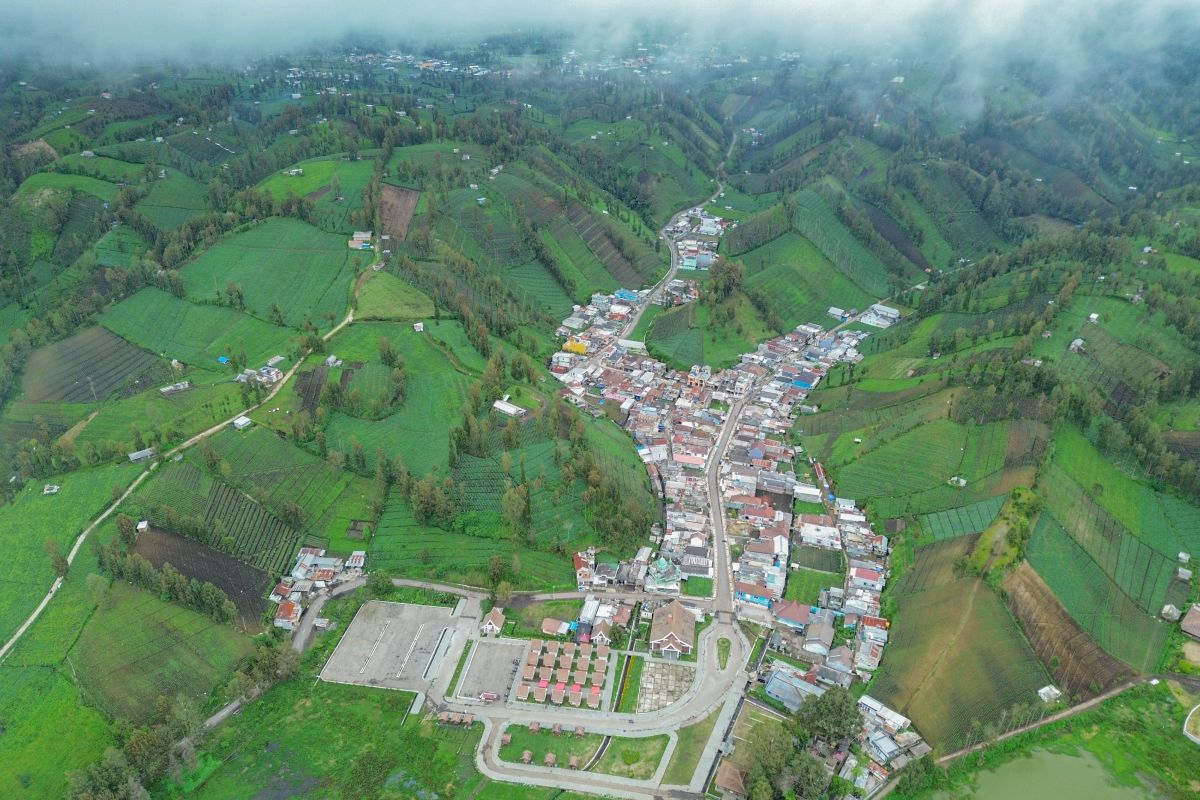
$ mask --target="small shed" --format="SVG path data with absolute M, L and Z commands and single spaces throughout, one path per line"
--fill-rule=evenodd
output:
M 552 752 L 548 752 L 545 756 L 543 761 L 544 765 L 548 767 L 552 767 L 556 766 L 557 759 L 556 754 Z
M 235 430 L 242 431 L 248 429 L 253 424 L 251 419 L 243 415 L 236 418 L 233 422 L 233 426 Z
M 532 752 L 529 750 L 524 750 L 521 756 L 521 762 L 525 764 L 530 764 L 532 760 Z
M 511 743 L 511 734 L 507 733 L 502 734 L 501 739 L 501 745 L 505 746 Z
M 570 769 L 579 769 L 579 757 L 576 755 L 571 755 L 569 759 L 568 765 Z
M 133 463 L 139 463 L 153 458 L 156 454 L 154 448 L 147 448 L 145 449 L 136 451 L 129 454 L 129 460 Z
M 539 733 L 541 729 L 540 723 L 534 720 L 528 727 L 529 732 L 533 734 Z

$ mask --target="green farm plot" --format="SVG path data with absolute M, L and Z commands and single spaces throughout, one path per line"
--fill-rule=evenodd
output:
M 563 317 L 571 311 L 573 301 L 545 268 L 534 260 L 507 270 L 506 274 L 524 293 L 535 301 L 536 305 L 556 317 Z
M 872 297 L 857 286 L 840 271 L 808 240 L 790 231 L 784 235 L 737 257 L 745 265 L 749 290 L 762 296 L 767 302 L 769 309 L 778 315 L 784 325 L 790 328 L 806 322 L 822 321 L 829 306 L 845 308 L 863 308 L 873 301 Z
M 945 170 L 934 164 L 922 175 L 929 191 L 922 201 L 941 233 L 957 252 L 968 258 L 977 258 L 1000 244 L 1000 239 L 962 189 Z
M 576 584 L 574 571 L 569 558 L 556 554 L 534 550 L 491 537 L 482 537 L 450 532 L 417 522 L 406 502 L 397 497 L 390 497 L 386 505 L 371 544 L 370 555 L 371 563 L 397 576 L 419 578 L 432 576 L 439 580 L 477 586 L 489 585 L 489 566 L 492 555 L 500 555 L 507 578 L 515 587 L 541 590 L 574 588 Z
M 237 384 L 232 381 L 223 381 L 213 384 L 199 384 L 186 391 L 166 397 L 156 388 L 150 388 L 138 394 L 104 404 L 95 415 L 65 433 L 59 442 L 72 441 L 77 447 L 102 446 L 113 443 L 125 451 L 137 450 L 134 430 L 146 437 L 156 432 L 161 435 L 160 447 L 177 443 L 196 433 L 232 416 L 243 407 Z
M 1027 559 L 1070 614 L 1096 641 L 1105 651 L 1140 671 L 1151 672 L 1156 669 L 1171 627 L 1144 610 L 1122 590 L 1049 513 L 1042 513 L 1027 548 Z
M 998 514 L 1006 499 L 1006 495 L 999 495 L 979 502 L 919 516 L 918 521 L 922 529 L 930 534 L 935 542 L 949 538 L 980 533 L 988 527 Z
M 160 229 L 166 231 L 174 230 L 192 217 L 209 210 L 210 206 L 206 187 L 199 182 L 175 170 L 167 170 L 168 177 L 154 182 L 145 198 L 137 204 L 137 209 Z
M 419 320 L 434 316 L 433 302 L 427 294 L 400 278 L 387 272 L 372 273 L 363 287 L 359 297 L 355 314 L 356 319 L 369 320 Z
M 516 763 L 520 761 L 523 752 L 527 750 L 533 754 L 533 763 L 541 765 L 547 753 L 555 753 L 558 767 L 567 768 L 571 757 L 577 757 L 579 766 L 588 764 L 599 748 L 605 737 L 599 734 L 586 734 L 582 737 L 571 735 L 556 735 L 550 728 L 543 728 L 535 733 L 520 725 L 512 725 L 504 730 L 511 738 L 509 743 L 500 747 L 500 760 Z
M 609 272 L 605 265 L 589 247 L 567 218 L 560 214 L 552 218 L 548 225 L 539 228 L 539 236 L 551 250 L 565 273 L 572 277 L 576 285 L 576 297 L 583 301 L 592 292 L 611 292 L 621 287 L 618 280 Z
M 73 154 L 59 158 L 52 167 L 66 167 L 73 170 L 77 169 L 92 176 L 108 182 L 118 183 L 122 181 L 132 182 L 138 180 L 146 170 L 144 165 L 119 160 L 101 155 L 89 158 L 85 158 L 78 154 Z
M 334 508 L 355 482 L 353 474 L 335 468 L 316 456 L 287 442 L 265 428 L 256 427 L 244 432 L 229 430 L 209 439 L 211 445 L 229 467 L 226 478 L 280 515 L 289 504 L 296 504 L 302 515 L 304 528 L 313 532 L 324 531 L 330 523 Z M 359 518 L 370 516 L 366 507 L 360 509 Z
M 273 305 L 281 308 L 283 321 L 291 327 L 299 327 L 306 317 L 319 327 L 328 328 L 346 314 L 353 275 L 352 255 L 341 237 L 323 232 L 303 222 L 288 218 L 273 218 L 262 224 L 225 238 L 204 252 L 182 271 L 188 295 L 203 302 L 222 297 L 230 281 L 243 289 L 247 310 L 264 319 L 269 318 Z
M 153 718 L 155 700 L 160 696 L 171 698 L 182 692 L 197 701 L 201 708 L 206 707 L 210 692 L 223 682 L 236 663 L 253 650 L 252 640 L 233 626 L 220 624 L 193 610 L 160 599 L 122 582 L 115 583 L 84 629 L 68 658 L 87 695 L 112 716 L 139 722 Z
M 246 563 L 273 574 L 283 573 L 294 558 L 300 535 L 266 507 L 231 484 L 217 481 L 189 460 L 164 464 L 128 501 L 129 508 L 159 527 L 188 534 Z
M 218 357 L 245 350 L 248 365 L 264 364 L 271 356 L 288 352 L 291 331 L 228 308 L 195 305 L 153 287 L 148 287 L 104 312 L 100 318 L 100 324 L 127 340 L 152 352 L 178 359 L 186 364 L 212 370 L 227 369 L 217 362 Z
M 1053 462 L 1094 498 L 1097 504 L 1122 525 L 1163 555 L 1173 559 L 1179 551 L 1200 552 L 1200 508 L 1172 496 L 1160 493 L 1123 473 L 1106 458 L 1075 428 L 1064 425 L 1055 432 Z
M 394 413 L 378 421 L 360 419 L 338 412 L 330 414 L 326 435 L 329 449 L 352 452 L 352 437 L 367 446 L 367 458 L 371 469 L 374 465 L 374 447 L 380 447 L 390 458 L 400 454 L 409 468 L 419 475 L 444 466 L 449 458 L 449 429 L 459 421 L 459 411 L 466 394 L 468 376 L 447 367 L 446 356 L 429 337 L 442 335 L 447 326 L 444 322 L 442 326 L 419 334 L 409 326 L 351 326 L 330 343 L 328 349 L 349 362 L 357 351 L 364 353 L 366 358 L 377 359 L 379 330 L 385 330 L 398 351 L 405 357 L 408 377 L 406 402 Z
M 653 776 L 658 767 L 670 738 L 663 733 L 662 735 L 635 738 L 625 737 L 613 737 L 610 741 L 608 749 L 593 768 L 594 772 L 635 779 L 648 780 Z
M 120 226 L 104 235 L 93 248 L 98 264 L 102 266 L 127 268 L 133 265 L 137 259 L 148 252 L 150 248 L 140 236 L 128 226 Z
M 66 217 L 60 229 L 52 254 L 52 260 L 58 264 L 71 265 L 85 249 L 102 235 L 104 230 L 99 218 L 104 208 L 104 202 L 100 199 L 84 192 L 74 192 L 66 208 Z
M 61 341 L 31 352 L 22 383 L 25 399 L 30 402 L 64 402 L 79 403 L 104 401 L 115 390 L 137 379 L 161 361 L 152 354 L 132 345 L 104 328 L 92 327 Z
M 851 497 L 890 495 L 903 495 L 942 484 L 956 474 L 966 445 L 966 429 L 948 420 L 935 420 L 912 430 L 866 453 L 838 470 L 836 481 L 839 493 Z
M 15 196 L 19 199 L 34 198 L 45 190 L 69 191 L 74 190 L 93 195 L 103 201 L 114 202 L 120 190 L 116 184 L 86 176 L 61 173 L 43 172 L 32 175 L 22 183 Z
M 11 502 L 0 508 L 0 546 L 8 555 L 0 572 L 0 583 L 4 590 L 0 594 L 0 639 L 6 640 L 36 606 L 54 580 L 49 558 L 44 550 L 44 541 L 51 540 L 66 554 L 77 536 L 90 519 L 112 502 L 114 487 L 124 488 L 142 471 L 137 465 L 123 464 L 87 469 L 40 480 L 25 487 Z M 43 495 L 43 485 L 61 486 L 57 494 Z
M 651 325 L 657 316 L 664 310 L 664 306 L 654 305 L 649 305 L 644 311 L 639 319 L 638 323 L 629 335 L 631 340 L 644 342 L 648 335 Z
M 897 606 L 886 655 L 871 687 L 871 694 L 913 719 L 915 727 L 935 746 L 946 751 L 961 745 L 975 723 L 991 724 L 1014 705 L 1037 702 L 1036 690 L 1051 680 L 997 593 L 978 578 L 955 578 L 954 563 L 968 551 L 975 539 L 961 536 L 919 550 L 916 559 L 896 588 Z
M 685 306 L 660 313 L 657 318 L 647 337 L 647 345 L 653 354 L 660 356 L 670 363 L 678 365 L 691 365 L 704 363 L 704 331 L 695 325 L 695 302 Z
M 814 191 L 804 190 L 797 195 L 798 210 L 795 223 L 797 230 L 819 248 L 837 268 L 865 292 L 876 297 L 886 296 L 888 292 L 888 275 L 886 269 L 876 256 L 865 248 L 843 224 L 825 199 Z
M 83 768 L 100 759 L 106 748 L 115 744 L 108 723 L 101 713 L 85 703 L 71 680 L 56 668 L 47 666 L 26 667 L 6 665 L 0 666 L 0 716 L 4 724 L 4 734 L 0 738 L 0 796 L 12 798 L 57 798 L 67 795 L 67 772 Z

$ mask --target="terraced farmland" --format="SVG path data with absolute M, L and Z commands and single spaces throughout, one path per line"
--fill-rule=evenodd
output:
M 939 541 L 960 536 L 981 533 L 989 526 L 999 512 L 1006 499 L 1006 495 L 999 495 L 980 502 L 923 515 L 917 518 L 921 528 L 932 536 L 934 541 Z
M 346 313 L 354 270 L 351 253 L 342 237 L 325 233 L 305 223 L 289 218 L 273 218 L 262 224 L 223 239 L 182 270 L 188 296 L 206 302 L 221 296 L 230 282 L 243 289 L 247 310 L 264 320 L 270 318 L 273 305 L 279 307 L 286 325 L 297 328 L 307 318 L 321 328 L 331 327 L 330 318 L 339 321 Z
M 218 357 L 245 350 L 249 365 L 263 364 L 273 355 L 287 353 L 292 332 L 229 308 L 194 305 L 153 287 L 148 287 L 104 312 L 99 319 L 100 324 L 127 340 L 152 352 L 209 370 L 226 370 L 217 361 Z
M 210 209 L 206 188 L 199 182 L 175 170 L 167 170 L 168 177 L 154 182 L 145 198 L 137 204 L 137 209 L 160 229 L 166 231 L 174 230 L 189 219 Z
M 819 248 L 840 271 L 865 292 L 873 297 L 885 297 L 888 292 L 888 275 L 886 269 L 876 256 L 866 249 L 840 221 L 835 212 L 819 194 L 810 190 L 804 190 L 797 195 L 798 210 L 795 223 L 797 230 Z
M 34 351 L 30 356 L 27 369 L 22 378 L 22 387 L 28 402 L 65 402 L 78 403 L 103 401 L 114 391 L 161 362 L 155 356 L 130 344 L 120 337 L 101 327 L 92 327 L 61 341 Z

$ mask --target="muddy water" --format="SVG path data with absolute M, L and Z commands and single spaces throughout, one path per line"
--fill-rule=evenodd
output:
M 1146 788 L 1115 785 L 1112 777 L 1096 757 L 1084 750 L 1077 755 L 1055 753 L 1047 750 L 1034 750 L 1029 757 L 1019 758 L 992 770 L 979 773 L 973 787 L 965 791 L 938 794 L 936 800 L 967 798 L 971 800 L 1079 800 L 1149 800 L 1159 796 Z

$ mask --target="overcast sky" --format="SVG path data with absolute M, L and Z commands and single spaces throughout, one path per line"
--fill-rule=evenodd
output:
M 647 21 L 685 27 L 696 41 L 741 45 L 756 42 L 797 51 L 817 45 L 877 57 L 922 50 L 964 56 L 984 65 L 1020 52 L 1048 58 L 1068 72 L 1086 68 L 1096 50 L 1156 58 L 1164 42 L 1184 26 L 1196 30 L 1200 0 L 748 0 L 439 0 L 435 2 L 383 0 L 0 0 L 0 53 L 35 53 L 60 62 L 181 60 L 239 62 L 259 55 L 292 51 L 360 32 L 407 40 L 455 35 L 478 38 L 518 29 L 551 28 L 575 33 L 585 43 L 637 41 Z

